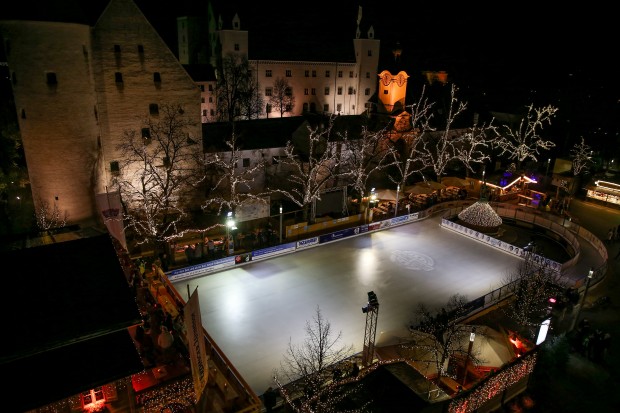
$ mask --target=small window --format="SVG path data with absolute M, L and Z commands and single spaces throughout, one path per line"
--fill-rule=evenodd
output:
M 268 97 L 272 96 L 272 88 L 266 88 L 265 91 L 265 96 L 269 96 Z
M 311 88 L 311 93 L 312 95 L 316 95 L 316 88 Z
M 367 54 L 370 58 L 372 55 L 372 51 L 370 48 L 367 53 Z
M 305 70 L 305 77 L 309 77 L 309 70 Z
M 365 91 L 365 95 L 368 96 L 370 95 L 370 88 L 366 88 Z
M 142 45 L 138 45 L 137 48 L 138 48 L 138 52 L 139 54 L 143 54 L 144 52 L 144 46 Z
M 150 143 L 151 137 L 149 128 L 142 128 L 141 131 L 141 135 L 143 139 L 146 144 Z
M 54 72 L 47 72 L 46 75 L 46 80 L 48 85 L 57 85 L 57 80 L 56 73 Z
M 272 77 L 272 70 L 266 70 L 265 75 L 267 77 Z
M 201 97 L 201 103 L 204 104 L 205 102 L 205 98 L 203 97 Z
M 329 87 L 325 87 L 324 92 L 325 95 L 329 95 L 330 93 L 330 89 Z
M 337 93 L 338 95 L 342 95 L 343 89 L 342 87 L 338 87 L 337 89 Z
M 205 90 L 205 89 L 204 85 L 199 85 L 201 92 L 204 92 Z
M 121 52 L 121 48 L 120 45 L 116 44 L 114 46 L 114 51 L 115 53 L 119 53 Z
M 341 112 L 342 108 L 342 104 L 338 103 L 340 104 L 337 104 L 337 111 L 340 112 Z
M 309 107 L 308 103 L 306 102 L 304 103 L 303 104 L 303 112 L 307 112 Z
M 285 95 L 288 96 L 292 96 L 292 88 L 290 87 L 286 87 L 285 91 Z
M 343 77 L 343 72 L 342 71 L 338 71 L 338 77 L 341 78 Z
M 202 116 L 205 116 L 206 118 L 207 114 L 207 110 L 205 109 L 203 110 L 202 111 Z
M 370 77 L 370 72 L 366 72 L 366 78 L 369 79 Z
M 354 77 L 354 72 L 352 71 L 349 72 L 349 77 L 352 78 Z
M 115 72 L 115 82 L 118 83 L 123 83 L 123 77 L 121 72 Z
M 113 173 L 119 173 L 120 171 L 119 162 L 117 161 L 111 161 L 110 164 L 110 171 Z
M 310 89 L 306 88 L 304 90 L 304 95 L 308 95 L 309 94 L 309 90 Z
M 316 70 L 313 70 L 312 73 L 312 77 L 316 77 Z
M 354 89 L 353 87 L 349 87 L 348 90 L 348 94 L 351 95 L 356 94 L 354 93 Z
M 211 84 L 208 85 L 208 90 L 212 92 L 213 90 L 213 85 Z
M 243 158 L 243 167 L 250 167 L 250 158 Z
M 239 51 L 240 49 L 240 45 L 237 43 L 234 44 L 234 49 L 235 51 Z
M 388 94 L 388 90 L 387 89 L 383 91 L 383 94 L 386 95 Z
M 214 109 L 210 109 L 210 115 L 213 116 L 215 115 L 215 113 Z
M 213 98 L 214 97 L 210 96 L 208 101 L 210 102 L 208 103 L 213 103 Z
M 160 72 L 154 72 L 153 77 L 154 82 L 157 83 L 161 83 L 161 77 Z
M 292 71 L 290 70 L 286 70 L 285 73 L 286 77 L 292 77 Z
M 149 113 L 152 115 L 158 115 L 159 113 L 159 111 L 158 104 L 152 103 L 153 104 L 149 104 Z
M 329 112 L 329 104 L 324 104 L 323 107 L 323 111 L 325 112 Z
M 327 70 L 325 72 L 325 77 L 329 78 L 330 76 L 330 72 L 331 71 Z

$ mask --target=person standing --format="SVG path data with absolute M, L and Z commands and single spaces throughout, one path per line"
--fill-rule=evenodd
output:
M 215 245 L 213 239 L 209 238 L 209 239 L 207 243 L 208 254 L 210 259 L 216 258 L 215 257 Z
M 276 404 L 277 394 L 273 388 L 271 387 L 270 387 L 264 392 L 263 397 L 263 402 L 265 406 L 266 410 L 266 412 L 273 412 L 273 408 L 274 408 Z

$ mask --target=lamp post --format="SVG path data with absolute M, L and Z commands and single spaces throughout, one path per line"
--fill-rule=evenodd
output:
M 281 203 L 279 208 L 280 218 L 280 228 L 279 235 L 280 233 L 279 240 L 280 244 L 282 244 L 282 232 L 283 214 L 283 208 Z
M 370 192 L 369 196 L 368 197 L 368 205 L 366 211 L 366 223 L 368 223 L 371 217 L 371 210 L 373 205 L 376 201 L 376 197 L 375 188 L 373 187 Z
M 592 268 L 589 269 L 588 275 L 586 279 L 586 285 L 585 289 L 584 294 L 580 303 L 578 309 L 576 316 L 573 321 L 573 326 L 572 324 L 571 330 L 573 329 L 579 318 L 583 307 L 585 303 L 586 298 L 590 285 L 591 280 L 593 277 L 594 272 Z
M 234 245 L 231 241 L 230 231 L 236 229 L 232 211 L 227 212 L 226 225 L 226 243 L 225 241 L 226 255 L 228 255 L 234 252 Z
M 472 350 L 474 341 L 475 339 L 475 327 L 472 327 L 471 333 L 470 334 L 468 350 L 464 366 L 464 371 L 462 383 L 463 387 L 465 385 L 467 377 L 467 369 L 471 355 Z
M 548 158 L 547 166 L 545 176 L 548 176 L 549 169 L 551 160 L 552 159 Z
M 396 199 L 395 210 L 394 217 L 396 217 L 398 212 L 398 205 L 399 197 L 400 185 L 397 185 Z

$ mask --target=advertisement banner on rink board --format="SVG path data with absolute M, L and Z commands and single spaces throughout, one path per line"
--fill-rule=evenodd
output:
M 355 235 L 358 235 L 360 232 L 359 226 L 354 228 L 349 228 L 334 232 L 329 234 L 322 235 L 318 238 L 320 243 L 324 243 L 333 241 Z
M 314 237 L 303 240 L 297 242 L 297 249 L 301 249 L 320 244 L 319 243 L 319 237 Z

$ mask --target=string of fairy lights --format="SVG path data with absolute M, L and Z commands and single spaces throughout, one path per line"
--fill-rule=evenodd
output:
M 478 201 L 465 209 L 458 214 L 458 218 L 464 222 L 481 227 L 499 227 L 503 222 L 501 218 L 487 202 Z
M 519 358 L 514 363 L 507 366 L 501 370 L 489 376 L 470 391 L 465 393 L 461 396 L 453 399 L 450 403 L 448 413 L 468 413 L 473 412 L 480 408 L 487 402 L 532 373 L 536 364 L 537 356 L 537 352 L 531 352 Z

